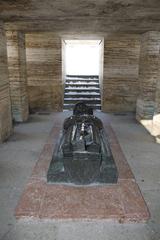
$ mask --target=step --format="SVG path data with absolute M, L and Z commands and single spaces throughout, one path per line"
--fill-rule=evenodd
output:
M 88 99 L 84 98 L 65 98 L 64 101 L 64 103 L 69 103 L 67 104 L 71 103 L 69 104 L 75 104 L 81 101 L 82 101 L 88 105 L 89 104 L 101 104 L 101 99 L 100 98 L 98 99 L 99 98 L 95 99 L 97 98 L 94 99 L 90 98 L 92 99 L 86 98 Z
M 88 92 L 86 93 L 90 94 L 90 92 L 95 92 L 100 93 L 100 89 L 97 87 L 84 87 L 86 88 L 82 87 L 78 86 L 79 87 L 68 87 L 70 88 L 66 87 L 65 90 L 65 92 L 76 92 L 74 91 L 79 92 Z
M 101 99 L 101 98 L 100 94 L 96 95 L 92 94 L 88 95 L 87 93 L 87 95 L 83 94 L 66 94 L 65 92 L 64 97 L 65 98 L 83 98 L 83 99 L 87 97 L 88 98 L 97 98 Z
M 93 85 L 94 86 L 99 86 L 99 83 L 94 82 L 92 81 L 87 83 L 86 81 L 81 82 L 81 81 L 76 82 L 70 81 L 69 83 L 67 82 L 64 84 L 68 86 L 69 85 L 84 85 L 85 87 L 85 85 L 89 86 Z
M 66 75 L 66 78 L 76 78 L 89 79 L 87 78 L 92 79 L 99 79 L 99 76 L 97 75 Z
M 67 77 L 66 82 L 72 82 L 70 81 L 77 82 L 88 82 L 86 83 L 92 82 L 99 83 L 99 80 L 97 79 L 80 79 L 82 78 L 77 79 L 79 78 L 69 79 Z
M 72 110 L 73 110 L 73 109 L 75 105 L 76 104 L 64 104 L 63 107 L 63 109 Z M 92 107 L 94 109 L 99 109 L 100 110 L 101 109 L 101 105 L 99 104 L 87 104 L 87 106 Z
M 87 101 L 94 100 L 101 100 L 100 96 L 87 96 L 87 99 L 86 96 L 82 96 L 84 95 L 80 96 L 75 95 L 71 96 L 72 95 L 66 96 L 65 94 L 64 98 L 64 102 L 65 100 L 68 101 L 72 99 L 75 100 L 76 99 L 80 101 L 85 101 L 89 100 Z
M 92 107 L 94 109 L 101 109 L 101 101 L 99 83 L 99 77 L 94 75 L 95 76 L 87 76 L 67 75 L 66 78 L 64 96 L 64 109 L 73 109 L 73 108 L 77 102 L 82 101 L 84 101 L 87 105 Z
M 82 92 L 78 92 L 74 91 L 76 92 L 72 91 L 74 92 L 65 92 L 64 97 L 70 97 L 68 96 L 74 97 L 78 96 L 79 97 L 90 97 L 88 98 L 95 97 L 100 97 L 100 93 L 92 92 L 94 91 L 89 92 L 85 92 L 81 91 Z

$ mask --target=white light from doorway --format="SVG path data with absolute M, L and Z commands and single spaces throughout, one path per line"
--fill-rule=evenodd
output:
M 65 52 L 65 57 L 66 75 L 99 75 L 100 67 L 100 54 L 101 40 L 65 40 L 66 47 Z

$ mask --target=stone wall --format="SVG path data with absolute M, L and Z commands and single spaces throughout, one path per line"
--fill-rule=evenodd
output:
M 138 75 L 138 66 L 140 45 L 139 40 L 139 35 L 131 34 L 133 35 L 125 34 L 105 36 L 104 47 L 104 79 L 102 87 L 102 107 L 103 111 L 135 111 L 137 97 L 139 92 Z M 29 105 L 31 110 L 35 109 L 54 110 L 62 110 L 63 92 L 61 56 L 61 36 L 50 32 L 43 32 L 39 33 L 34 33 L 26 34 L 26 48 L 27 70 L 27 79 L 29 99 Z
M 104 38 L 104 68 L 103 75 L 104 73 L 103 79 L 104 77 L 103 84 L 103 98 L 102 96 L 103 104 L 102 108 L 104 112 L 105 111 L 117 112 L 124 111 L 135 111 L 136 105 L 136 100 L 139 93 L 138 73 L 139 69 L 139 56 L 140 48 L 139 35 L 131 34 L 121 34 L 117 35 L 112 35 Z
M 45 33 L 34 33 L 26 34 L 26 49 L 27 71 L 27 80 L 29 100 L 29 106 L 30 110 L 51 110 L 58 111 L 62 110 L 62 98 L 63 98 L 62 94 L 63 90 L 62 81 L 62 77 L 61 54 L 61 38 L 52 33 L 43 32 Z
M 9 81 L 8 76 L 7 61 L 6 42 L 5 34 L 3 29 L 3 25 L 0 21 L 0 142 L 1 142 L 7 139 L 11 133 L 12 129 L 11 110 L 10 98 L 9 93 Z

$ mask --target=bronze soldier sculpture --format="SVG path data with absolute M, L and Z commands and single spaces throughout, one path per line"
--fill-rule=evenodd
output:
M 63 132 L 56 149 L 55 150 L 52 161 L 51 161 L 47 176 L 47 181 L 51 183 L 66 183 L 82 185 L 112 183 L 116 183 L 118 175 L 117 170 L 109 145 L 108 141 L 103 129 L 103 125 L 100 119 L 93 115 L 93 110 L 84 103 L 80 102 L 75 105 L 73 112 L 73 115 L 65 120 L 63 126 Z

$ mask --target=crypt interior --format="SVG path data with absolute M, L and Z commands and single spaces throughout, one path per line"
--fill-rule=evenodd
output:
M 51 240 L 87 239 L 104 240 L 128 240 L 160 240 L 160 91 L 160 0 L 154 0 L 31 0 L 0 0 L 0 240 Z M 118 171 L 118 183 L 101 186 L 72 186 L 60 184 L 56 185 L 46 183 L 46 174 L 55 147 L 65 119 L 71 115 L 75 104 L 79 101 L 83 101 L 94 109 L 94 115 L 101 119 L 113 154 Z

